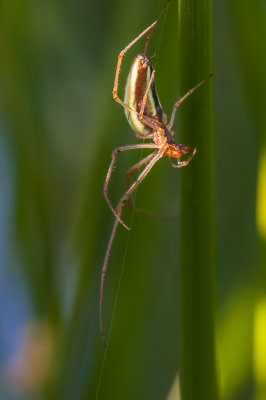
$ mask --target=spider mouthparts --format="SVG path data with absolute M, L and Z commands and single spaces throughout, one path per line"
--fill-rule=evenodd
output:
M 182 147 L 182 150 L 183 154 L 186 154 L 190 152 L 192 150 L 188 147 Z

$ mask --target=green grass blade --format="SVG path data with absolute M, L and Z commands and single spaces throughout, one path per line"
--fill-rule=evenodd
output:
M 212 79 L 201 87 L 182 105 L 180 115 L 181 141 L 184 145 L 197 146 L 197 153 L 190 165 L 182 170 L 181 181 L 181 282 L 182 342 L 181 365 L 181 388 L 183 400 L 197 399 L 212 400 L 217 398 L 214 333 L 215 286 L 215 194 L 214 155 L 213 83 Z M 179 12 L 180 86 L 182 95 L 213 72 L 212 49 L 212 0 L 179 0 Z

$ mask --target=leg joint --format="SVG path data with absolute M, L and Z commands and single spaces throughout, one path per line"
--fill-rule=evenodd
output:
M 120 148 L 116 148 L 112 151 L 114 152 L 112 154 L 114 158 L 118 153 L 122 152 L 121 151 Z
M 121 202 L 120 200 L 119 206 L 121 207 L 125 206 L 126 200 L 127 202 L 128 197 L 124 198 Z

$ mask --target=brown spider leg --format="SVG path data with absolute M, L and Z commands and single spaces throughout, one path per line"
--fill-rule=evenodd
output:
M 104 281 L 106 274 L 107 267 L 111 249 L 117 229 L 119 223 L 119 219 L 117 218 L 116 218 L 112 231 L 108 244 L 101 273 L 100 297 L 100 330 L 101 334 L 105 347 L 107 347 L 103 331 L 102 310 L 103 289 Z M 155 153 L 155 151 L 133 166 L 127 173 L 134 168 L 135 169 L 137 169 L 149 162 L 153 157 L 154 157 Z M 120 218 L 121 217 L 122 209 L 119 201 L 117 208 L 117 216 L 118 214 Z
M 113 91 L 113 99 L 125 108 L 132 112 L 137 113 L 139 113 L 138 112 L 130 107 L 119 98 L 117 94 L 118 88 L 118 83 L 121 66 L 122 60 L 126 52 L 142 37 L 148 32 L 153 30 L 155 26 L 164 12 L 170 0 L 167 0 L 166 4 L 165 5 L 159 15 L 157 19 L 148 27 L 141 33 L 122 50 L 119 55 L 118 58 L 115 76 Z M 144 50 L 144 55 L 147 48 L 147 47 L 150 37 L 150 35 L 146 38 Z
M 141 33 L 123 49 L 120 53 L 118 57 L 117 65 L 116 70 L 114 83 L 113 92 L 113 99 L 123 106 L 123 107 L 128 109 L 131 112 L 139 113 L 135 110 L 134 110 L 126 104 L 119 98 L 117 94 L 118 88 L 118 82 L 121 65 L 121 63 L 125 53 L 143 36 L 157 24 L 158 20 L 155 20 L 154 22 Z
M 170 122 L 167 126 L 167 130 L 171 130 L 172 127 L 174 122 L 176 112 L 179 107 L 183 101 L 187 98 L 196 90 L 201 86 L 210 78 L 214 75 L 212 74 L 211 74 L 203 80 L 194 87 L 188 91 L 185 95 L 176 102 L 173 108 L 173 110 L 171 116 Z
M 146 144 L 139 144 L 123 146 L 115 148 L 112 154 L 112 158 L 108 170 L 104 186 L 104 196 L 111 210 L 120 223 L 128 230 L 130 229 L 121 219 L 119 214 L 114 209 L 108 196 L 108 187 L 113 168 L 114 168 L 116 158 L 118 153 L 122 152 L 123 151 L 135 149 L 144 149 L 142 148 L 151 149 L 158 149 L 158 145 L 152 143 L 148 143 Z
M 164 216 L 160 215 L 147 211 L 135 206 L 132 201 L 132 197 L 129 197 L 128 202 L 130 208 L 134 211 L 141 214 L 145 215 L 149 217 L 154 218 L 161 220 L 165 220 L 172 221 L 177 218 L 174 216 Z M 155 151 L 129 169 L 126 173 L 125 179 L 126 179 L 127 188 L 131 187 L 130 186 L 131 178 L 132 174 L 144 165 L 148 163 L 153 157 L 155 155 Z
M 142 166 L 147 164 L 154 156 L 156 152 L 153 152 L 130 168 L 126 173 L 125 177 L 126 181 L 127 189 L 130 187 L 131 177 L 133 173 L 142 167 Z M 132 201 L 131 197 L 129 197 L 128 202 L 131 209 L 137 212 L 143 213 L 141 212 L 144 211 L 134 206 Z M 146 211 L 142 212 L 145 213 L 145 212 Z
M 101 272 L 100 297 L 99 307 L 100 313 L 100 330 L 103 342 L 105 347 L 107 347 L 107 345 L 104 334 L 103 329 L 102 310 L 103 292 L 104 282 L 107 271 L 107 267 L 109 259 L 112 246 L 120 219 L 122 211 L 122 208 L 124 204 L 128 199 L 132 193 L 139 185 L 143 180 L 155 164 L 163 155 L 168 146 L 167 142 L 161 146 L 158 152 L 156 152 L 151 160 L 147 166 L 142 172 L 137 179 L 130 188 L 131 189 L 127 190 L 118 203 L 116 210 L 117 214 L 116 213 L 116 218 L 111 234 L 108 244 L 103 264 Z
M 147 87 L 143 98 L 141 108 L 139 113 L 138 116 L 140 120 L 143 120 L 143 115 L 145 107 L 147 100 L 148 95 L 150 90 L 150 88 L 154 80 L 154 77 L 155 71 L 153 70 L 152 74 Z
M 107 346 L 104 335 L 103 328 L 102 311 L 103 293 L 104 281 L 106 274 L 108 262 L 110 255 L 110 253 L 115 236 L 119 222 L 120 221 L 116 218 L 111 234 L 108 244 L 101 272 L 100 296 L 99 308 L 100 314 L 100 330 L 102 338 L 105 348 L 107 348 Z M 119 213 L 119 218 L 121 215 L 122 209 L 120 208 L 117 212 Z
M 120 200 L 119 205 L 121 208 L 129 198 L 131 195 L 145 178 L 152 168 L 159 160 L 161 158 L 162 158 L 168 146 L 168 144 L 165 140 L 165 143 L 161 145 L 158 149 L 158 153 L 157 151 L 154 156 L 135 181 L 131 186 L 124 194 Z
M 142 122 L 149 127 L 157 131 L 159 127 L 160 128 L 163 128 L 163 125 L 155 119 L 153 117 L 149 117 L 145 115 L 143 115 L 141 119 Z M 151 134 L 151 137 L 153 137 L 153 134 Z M 145 136 L 146 137 L 149 135 Z
M 139 139 L 144 140 L 148 139 L 152 139 L 154 138 L 154 134 L 152 132 L 151 134 L 143 135 L 136 134 L 136 138 Z
M 144 48 L 143 54 L 146 55 L 147 48 L 150 40 L 151 35 L 153 31 L 154 27 L 150 30 L 150 31 L 146 38 Z M 170 1 L 171 0 L 167 0 L 163 8 L 157 18 L 157 22 L 160 19 L 164 12 Z
M 154 77 L 155 71 L 153 70 L 152 74 L 147 87 L 144 94 L 140 111 L 138 114 L 139 120 L 140 120 L 146 125 L 153 129 L 158 130 L 158 122 L 153 120 L 153 118 L 151 118 L 145 115 L 143 115 L 148 96 L 150 89 L 151 86 L 154 80 Z M 152 132 L 151 134 L 145 135 L 142 136 L 137 134 L 136 137 L 139 138 L 153 138 L 154 136 Z
M 176 168 L 180 168 L 185 166 L 188 165 L 196 153 L 196 148 L 194 148 L 193 153 L 189 156 L 187 160 L 180 162 L 179 160 L 177 164 L 171 163 L 172 167 Z

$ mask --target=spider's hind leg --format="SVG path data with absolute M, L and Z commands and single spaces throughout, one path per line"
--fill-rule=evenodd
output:
M 125 177 L 127 188 L 128 189 L 129 189 L 131 181 L 131 178 L 132 174 L 143 166 L 145 165 L 154 157 L 155 153 L 156 152 L 152 152 L 152 153 L 131 167 L 126 173 Z M 139 209 L 134 206 L 131 195 L 128 199 L 128 203 L 131 209 L 137 212 L 141 212 L 142 214 L 142 210 Z
M 151 143 L 146 143 L 148 144 L 140 144 L 130 145 L 118 147 L 114 150 L 112 154 L 112 158 L 109 166 L 105 181 L 104 188 L 104 196 L 108 205 L 115 216 L 122 225 L 128 230 L 130 229 L 122 220 L 118 211 L 114 209 L 109 198 L 108 193 L 108 189 L 109 183 L 118 153 L 129 150 L 146 148 L 147 149 L 156 149 L 159 147 L 155 144 Z M 124 195 L 128 192 L 126 192 L 119 202 L 121 208 L 123 204 L 128 198 Z
M 160 146 L 154 145 L 158 150 L 158 151 L 153 153 L 142 160 L 140 162 L 132 167 L 128 172 L 128 176 L 130 177 L 133 172 L 137 169 L 136 166 L 137 165 L 138 167 L 147 164 L 146 166 L 137 178 L 131 185 L 127 191 L 124 194 L 120 200 L 119 204 L 119 208 L 121 208 L 125 203 L 125 202 L 130 200 L 132 194 L 149 173 L 153 166 L 158 162 L 160 158 L 162 158 L 168 146 L 166 142 Z
M 171 216 L 159 215 L 155 213 L 144 210 L 142 208 L 136 207 L 133 203 L 131 195 L 128 199 L 128 203 L 130 208 L 134 211 L 140 214 L 145 215 L 149 217 L 161 220 L 174 221 L 177 217 L 175 216 Z M 127 187 L 128 189 L 130 186 L 132 174 L 137 171 L 137 170 L 151 161 L 155 154 L 155 152 L 153 152 L 139 162 L 133 166 L 127 171 L 125 176 Z

